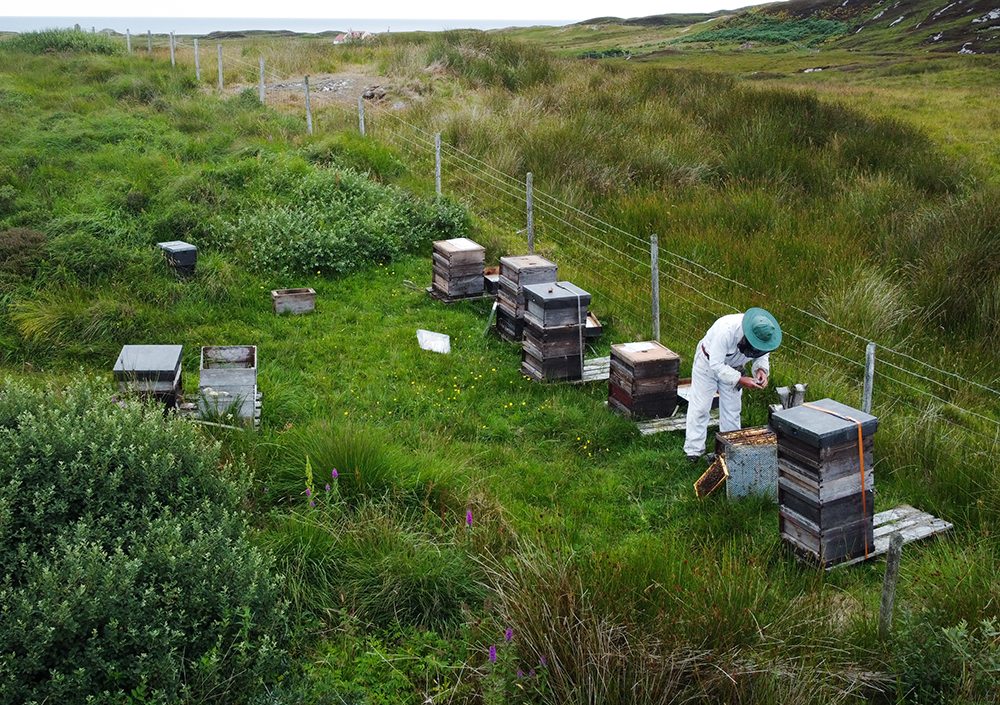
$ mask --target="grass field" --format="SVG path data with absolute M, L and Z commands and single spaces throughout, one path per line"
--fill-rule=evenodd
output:
M 100 701 L 349 702 L 997 702 L 1000 479 L 994 464 L 997 415 L 993 344 L 999 331 L 997 137 L 989 102 L 991 57 L 882 57 L 800 49 L 721 52 L 684 48 L 623 59 L 577 60 L 581 50 L 636 49 L 680 36 L 683 27 L 419 34 L 336 48 L 316 38 L 225 40 L 246 65 L 223 78 L 252 86 L 257 55 L 280 77 L 339 72 L 383 77 L 391 92 L 382 105 L 369 105 L 367 137 L 359 137 L 353 105 L 320 104 L 309 136 L 296 97 L 262 107 L 252 91 L 215 92 L 215 74 L 195 81 L 188 56 L 172 71 L 167 57 L 126 56 L 115 41 L 70 32 L 56 53 L 45 36 L 0 48 L 0 345 L 4 373 L 37 386 L 96 376 L 95 397 L 115 394 L 109 372 L 123 343 L 183 344 L 186 396 L 196 396 L 201 345 L 257 344 L 262 416 L 259 432 L 197 426 L 233 486 L 250 543 L 272 562 L 287 620 L 268 622 L 285 660 L 263 683 L 192 678 L 173 692 L 141 669 L 124 672 Z M 517 185 L 529 170 L 539 191 L 537 243 L 569 279 L 591 291 L 606 330 L 586 356 L 606 355 L 612 343 L 649 338 L 647 235 L 658 232 L 663 249 L 664 342 L 685 357 L 714 316 L 757 303 L 776 311 L 790 337 L 774 360 L 774 384 L 809 381 L 811 399 L 830 396 L 857 407 L 865 339 L 890 350 L 875 389 L 877 511 L 907 502 L 954 522 L 952 536 L 904 549 L 895 628 L 886 640 L 876 634 L 882 562 L 822 573 L 796 563 L 777 536 L 777 507 L 766 501 L 697 500 L 678 434 L 641 435 L 633 422 L 608 411 L 606 385 L 536 384 L 519 373 L 520 350 L 488 331 L 489 300 L 443 305 L 428 296 L 431 240 L 464 235 L 486 244 L 488 259 L 523 253 L 524 208 Z M 199 245 L 197 275 L 176 280 L 154 245 L 174 238 Z M 314 287 L 318 309 L 300 318 L 271 313 L 272 288 Z M 446 199 L 435 198 L 429 137 L 444 136 Z M 745 400 L 744 425 L 763 424 L 774 388 Z M 417 328 L 450 335 L 448 356 L 418 349 Z M 39 668 L 35 698 L 58 692 L 59 679 Z M 214 678 L 219 648 L 189 657 Z M 2 495 L 4 511 L 31 505 L 13 490 Z M 0 638 L 10 645 L 17 626 L 0 620 Z M 2 416 L 5 432 L 25 421 Z

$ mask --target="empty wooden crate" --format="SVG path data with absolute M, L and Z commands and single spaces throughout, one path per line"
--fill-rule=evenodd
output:
M 771 416 L 771 424 L 778 438 L 777 456 L 778 474 L 779 526 L 782 538 L 800 555 L 821 566 L 825 567 L 860 556 L 873 549 L 874 477 L 872 466 L 873 435 L 877 429 L 878 418 L 830 399 L 825 399 L 808 404 L 776 411 Z
M 199 378 L 199 410 L 202 416 L 214 417 L 224 422 L 242 421 L 253 423 L 257 414 L 257 346 L 247 345 L 243 346 L 207 346 L 202 348 Z
M 311 312 L 315 309 L 316 291 L 311 288 L 296 288 L 290 289 L 271 290 L 273 310 L 275 314 L 287 313 L 292 314 L 301 314 Z

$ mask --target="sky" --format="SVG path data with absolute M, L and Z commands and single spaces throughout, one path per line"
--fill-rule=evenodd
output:
M 30 3 L 17 3 L 17 9 L 0 11 L 5 16 L 58 17 L 82 16 L 87 17 L 160 17 L 267 18 L 313 18 L 458 19 L 527 20 L 575 22 L 597 17 L 612 16 L 625 18 L 674 13 L 705 12 L 734 8 L 749 4 L 722 0 L 558 0 L 506 0 L 502 2 L 470 2 L 466 0 L 381 0 L 364 3 L 331 3 L 327 0 L 285 0 L 279 3 L 248 3 L 244 0 L 174 0 L 170 3 L 137 3 L 132 0 L 36 0 Z

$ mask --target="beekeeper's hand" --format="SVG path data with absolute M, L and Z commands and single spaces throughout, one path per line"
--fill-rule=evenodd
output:
M 758 389 L 762 388 L 758 380 L 753 377 L 747 376 L 742 376 L 738 382 L 738 386 L 749 389 Z
M 768 383 L 768 376 L 766 372 L 762 369 L 758 369 L 756 372 L 756 379 L 759 384 L 759 388 L 763 389 L 767 387 Z

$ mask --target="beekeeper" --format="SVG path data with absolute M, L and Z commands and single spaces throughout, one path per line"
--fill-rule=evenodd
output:
M 769 365 L 769 353 L 779 347 L 782 339 L 782 332 L 775 318 L 762 308 L 751 308 L 744 313 L 723 316 L 714 323 L 696 347 L 692 369 L 692 378 L 688 405 L 684 451 L 690 461 L 695 463 L 704 453 L 710 412 L 715 393 L 719 394 L 720 432 L 726 432 L 741 429 L 741 398 L 743 389 L 763 389 L 768 385 Z M 748 375 L 746 365 L 751 362 L 752 366 Z

